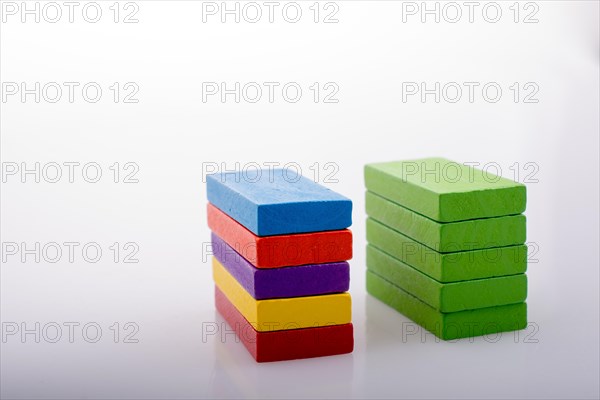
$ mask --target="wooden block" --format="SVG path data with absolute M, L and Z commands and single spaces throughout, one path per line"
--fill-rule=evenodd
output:
M 301 233 L 344 229 L 351 225 L 352 204 L 351 200 L 304 177 L 296 175 L 292 171 L 283 169 L 259 170 L 256 174 L 237 172 L 212 174 L 207 176 L 207 193 L 209 201 L 249 230 L 259 236 Z
M 371 245 L 367 245 L 367 268 L 379 276 L 439 311 L 445 313 L 525 302 L 527 295 L 527 279 L 525 274 L 520 274 L 508 276 L 449 283 L 441 283 L 376 248 Z
M 367 270 L 367 291 L 373 296 L 393 308 L 443 340 L 447 340 L 484 335 L 490 335 L 501 332 L 524 329 L 527 324 L 527 312 L 526 303 L 521 303 L 449 313 L 442 313 L 372 272 Z
M 346 324 L 351 322 L 351 296 L 347 293 L 303 297 L 259 300 L 253 298 L 218 261 L 213 260 L 213 276 L 215 283 L 218 287 L 251 325 L 259 332 L 316 327 L 330 325 Z
M 521 245 L 448 253 L 440 253 L 411 239 L 392 229 L 368 217 L 367 222 L 367 241 L 374 246 L 434 279 L 443 283 L 495 277 L 525 273 L 527 266 L 527 245 Z
M 216 234 L 212 233 L 211 241 L 214 255 L 214 260 L 219 262 L 244 288 L 253 298 L 258 299 L 297 297 L 334 293 L 340 293 L 348 291 L 350 278 L 348 262 L 344 262 L 304 265 L 288 267 L 261 269 L 256 268 L 222 240 Z
M 367 189 L 400 205 L 439 222 L 450 222 L 517 214 L 523 213 L 526 205 L 526 189 L 524 185 L 475 168 L 440 158 L 428 158 L 410 161 L 400 161 L 369 164 L 365 166 L 365 181 Z
M 257 268 L 271 268 L 309 264 L 329 263 L 348 260 L 352 258 L 352 232 L 346 229 L 337 231 L 332 231 L 287 235 L 268 236 L 260 237 L 255 235 L 220 210 L 209 203 L 207 209 L 209 228 Z
M 526 218 L 523 214 L 445 223 L 440 223 L 390 201 L 372 192 L 366 192 L 366 212 L 372 218 L 396 230 L 404 235 L 433 249 L 440 252 L 453 252 L 498 247 L 521 244 L 525 243 L 526 237 Z
M 217 310 L 224 318 L 232 329 L 234 329 L 241 341 L 257 362 L 268 362 L 317 357 L 343 354 L 352 352 L 354 343 L 353 336 L 353 327 L 351 323 L 311 328 L 297 329 L 279 331 L 263 332 L 256 331 L 252 326 L 219 289 L 215 286 L 215 301 Z

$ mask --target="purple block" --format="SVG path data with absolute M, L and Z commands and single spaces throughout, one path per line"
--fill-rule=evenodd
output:
M 345 292 L 349 289 L 349 265 L 346 261 L 332 263 L 314 264 L 264 269 L 256 268 L 213 232 L 211 238 L 214 256 L 225 268 L 245 289 L 254 299 L 286 298 Z

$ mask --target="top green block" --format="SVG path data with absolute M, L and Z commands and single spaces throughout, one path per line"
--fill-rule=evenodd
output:
M 427 158 L 415 160 L 367 164 L 365 168 L 365 182 L 367 189 L 427 217 L 440 222 L 450 222 L 517 214 L 522 213 L 526 206 L 526 189 L 524 185 L 479 169 L 442 158 Z

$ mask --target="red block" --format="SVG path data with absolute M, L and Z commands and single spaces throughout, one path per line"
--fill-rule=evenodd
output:
M 209 203 L 207 207 L 208 223 L 211 230 L 215 233 L 237 252 L 257 268 L 267 268 L 346 261 L 352 258 L 352 233 L 349 229 L 288 235 L 264 236 L 257 236 L 223 212 Z
M 284 330 L 265 332 L 259 332 L 255 330 L 219 289 L 215 285 L 215 296 L 216 308 L 234 330 L 244 345 L 257 362 L 269 362 L 343 354 L 352 352 L 354 343 L 353 336 L 353 327 L 352 323 L 312 328 Z

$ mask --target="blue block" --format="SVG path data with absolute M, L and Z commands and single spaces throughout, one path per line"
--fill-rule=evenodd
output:
M 232 172 L 207 175 L 207 193 L 208 201 L 258 236 L 301 233 L 345 229 L 351 225 L 352 204 L 351 200 L 306 178 L 296 175 L 292 170 L 275 169 L 256 172 Z

